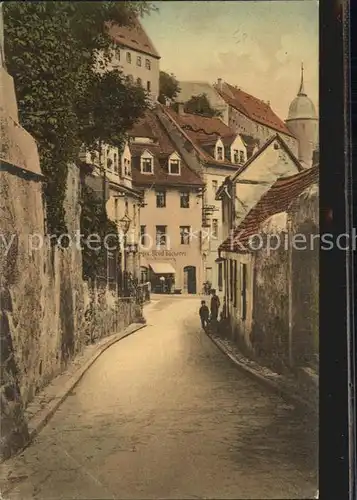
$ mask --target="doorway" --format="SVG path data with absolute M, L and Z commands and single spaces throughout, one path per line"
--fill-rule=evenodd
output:
M 196 294 L 197 289 L 196 280 L 196 267 L 194 266 L 186 266 L 184 269 L 184 282 L 187 288 L 187 293 L 190 294 Z

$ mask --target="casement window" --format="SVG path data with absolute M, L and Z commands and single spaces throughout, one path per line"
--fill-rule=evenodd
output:
M 156 191 L 156 207 L 159 208 L 165 208 L 166 206 L 166 192 L 164 191 Z
M 146 238 L 146 227 L 145 225 L 141 225 L 140 228 L 140 241 L 142 246 L 145 246 Z
M 241 267 L 241 316 L 242 320 L 246 320 L 247 310 L 247 265 L 245 264 L 241 264 L 240 269 Z
M 126 177 L 131 175 L 131 163 L 129 159 L 125 158 L 124 161 L 124 176 Z
M 137 66 L 141 67 L 142 63 L 142 59 L 141 56 L 137 56 L 137 58 L 136 62 Z
M 151 70 L 151 61 L 148 59 L 145 60 L 145 65 L 146 69 Z
M 223 161 L 223 147 L 219 146 L 217 148 L 217 157 L 216 159 L 220 161 Z
M 151 90 L 151 82 L 149 81 L 147 81 L 147 91 L 150 92 Z
M 166 244 L 166 234 L 167 226 L 165 226 L 159 225 L 161 226 L 156 226 L 156 243 L 157 247 L 165 246 Z
M 117 175 L 119 172 L 119 165 L 118 156 L 116 152 L 114 155 L 114 171 Z
M 153 158 L 149 157 L 142 157 L 141 160 L 141 173 L 146 174 L 152 174 L 153 172 Z
M 169 168 L 168 170 L 170 175 L 180 175 L 180 160 L 176 159 L 170 159 L 169 162 Z
M 239 153 L 239 163 L 244 163 L 245 161 L 245 156 L 244 151 L 240 150 Z
M 184 245 L 189 245 L 190 243 L 190 226 L 180 226 L 180 236 L 181 244 Z
M 128 52 L 126 54 L 126 59 L 127 63 L 131 63 L 131 54 L 132 53 Z
M 238 164 L 239 162 L 239 151 L 237 150 L 233 150 L 233 162 L 234 164 Z
M 214 194 L 216 194 L 216 193 L 218 189 L 218 182 L 217 180 L 213 180 L 212 183 L 212 189 Z
M 212 222 L 212 237 L 216 239 L 218 238 L 218 219 L 213 219 Z
M 190 196 L 189 192 L 184 191 L 180 193 L 180 207 L 183 208 L 189 208 L 190 206 Z

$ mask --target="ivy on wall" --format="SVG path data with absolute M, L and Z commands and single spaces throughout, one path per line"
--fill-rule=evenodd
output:
M 107 270 L 106 249 L 103 243 L 106 242 L 109 248 L 113 248 L 120 249 L 119 237 L 116 224 L 108 218 L 106 212 L 104 212 L 102 200 L 98 198 L 93 190 L 85 184 L 82 187 L 82 191 L 81 230 L 81 234 L 83 239 L 84 245 L 82 245 L 83 273 L 83 279 L 88 280 L 92 280 L 99 276 L 106 276 Z M 89 237 L 93 238 L 93 235 L 97 235 L 100 243 L 94 244 L 87 240 Z
M 120 25 L 130 25 L 136 17 L 153 9 L 150 2 L 121 1 L 83 2 L 34 1 L 30 2 L 4 2 L 4 25 L 5 53 L 7 70 L 14 79 L 21 125 L 37 140 L 42 171 L 46 178 L 43 186 L 47 213 L 47 232 L 53 236 L 66 233 L 64 204 L 68 163 L 77 160 L 80 146 L 84 143 L 94 147 L 95 143 L 105 142 L 120 145 L 127 131 L 147 107 L 147 97 L 142 89 L 129 83 L 119 71 L 98 75 L 93 69 L 99 50 L 103 55 L 103 69 L 109 59 L 112 42 L 107 33 L 106 23 L 112 21 Z M 98 103 L 97 98 L 102 99 L 103 107 Z M 114 112 L 118 120 L 113 120 Z

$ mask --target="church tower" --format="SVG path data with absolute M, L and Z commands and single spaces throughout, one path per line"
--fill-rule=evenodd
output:
M 287 126 L 292 133 L 297 139 L 299 144 L 298 149 L 298 158 L 304 167 L 308 168 L 312 166 L 314 153 L 318 148 L 318 119 L 315 107 L 313 103 L 306 93 L 304 86 L 304 69 L 302 63 L 301 70 L 301 81 L 299 90 L 297 95 L 290 105 L 289 110 L 288 117 L 286 121 Z

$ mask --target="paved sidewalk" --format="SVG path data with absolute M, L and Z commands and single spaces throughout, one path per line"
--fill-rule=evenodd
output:
M 222 352 L 223 352 L 239 367 L 258 379 L 267 386 L 276 391 L 283 397 L 293 402 L 306 407 L 313 411 L 317 411 L 318 403 L 318 397 L 313 400 L 302 395 L 302 389 L 295 375 L 287 376 L 276 373 L 269 369 L 242 355 L 237 346 L 231 341 L 227 339 L 222 339 L 218 334 L 211 332 L 206 333 Z M 310 384 L 316 384 L 316 389 L 318 390 L 316 377 Z

